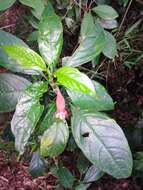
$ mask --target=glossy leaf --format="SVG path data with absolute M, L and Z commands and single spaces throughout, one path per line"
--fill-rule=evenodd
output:
M 115 9 L 114 10 L 111 6 L 105 5 L 99 5 L 95 7 L 92 9 L 99 17 L 100 17 L 107 20 L 111 20 L 117 18 L 118 16 L 118 14 Z
M 44 132 L 46 130 L 50 127 L 48 126 L 51 126 L 55 119 L 54 115 L 56 111 L 56 104 L 54 103 L 52 103 L 48 105 L 47 111 L 43 120 L 41 123 L 38 133 L 38 134 L 42 135 Z
M 17 0 L 0 0 L 0 11 L 3 11 L 11 7 L 16 1 Z
M 59 16 L 56 15 L 50 2 L 48 2 L 48 6 L 45 9 L 42 15 L 42 17 L 39 26 L 39 38 L 38 36 L 39 49 L 45 61 L 50 65 L 55 65 L 57 62 L 60 55 L 62 49 L 63 39 L 63 29 L 61 21 Z
M 96 94 L 85 94 L 68 90 L 67 92 L 75 106 L 78 107 L 82 109 L 86 109 L 96 111 L 103 111 L 110 110 L 114 109 L 114 104 L 112 99 L 108 93 L 107 92 L 105 88 L 99 83 L 95 81 L 93 81 L 93 82 L 95 89 Z
M 81 32 L 81 38 L 84 39 L 88 36 L 91 37 L 89 36 L 95 35 L 95 26 L 93 18 L 90 12 L 89 13 L 85 12 L 83 20 L 82 19 L 81 29 L 80 34 Z
M 28 167 L 29 173 L 33 176 L 31 177 L 37 178 L 35 177 L 43 176 L 45 171 L 45 166 L 43 158 L 42 159 L 38 152 L 34 152 L 32 156 L 32 160 L 31 158 L 29 169 Z
M 69 170 L 65 167 L 60 167 L 57 172 L 59 179 L 62 185 L 66 188 L 72 188 L 73 186 L 73 184 L 75 180 L 75 178 Z
M 8 63 L 10 64 L 5 67 L 18 72 L 22 72 L 28 74 L 41 74 L 42 71 L 46 71 L 46 66 L 42 58 L 35 52 L 32 49 L 25 47 L 14 45 L 2 45 L 0 47 L 8 56 Z
M 56 156 L 62 153 L 64 150 L 66 146 L 69 136 L 69 130 L 67 125 L 66 122 L 65 122 L 61 120 L 57 120 L 46 130 L 41 138 L 41 142 L 40 149 L 41 155 L 45 157 L 45 156 L 49 156 L 51 157 Z
M 103 49 L 103 54 L 107 57 L 113 59 L 117 54 L 117 46 L 116 41 L 113 35 L 110 33 L 106 31 L 105 32 L 105 45 Z
M 24 152 L 25 145 L 26 145 L 40 118 L 44 109 L 44 106 L 39 103 L 39 99 L 43 94 L 43 93 L 47 91 L 47 83 L 45 82 L 38 82 L 40 83 L 36 83 L 29 87 L 28 90 L 26 90 L 25 94 L 22 95 L 18 102 L 17 107 L 16 105 L 16 110 L 13 116 L 11 123 L 11 128 L 13 133 L 15 137 L 15 146 L 17 150 L 21 154 L 25 153 Z
M 74 108 L 72 112 L 73 113 L 72 122 L 72 132 L 75 140 L 80 149 L 82 150 L 85 156 L 89 159 L 91 163 L 97 166 L 100 170 L 109 174 L 116 178 L 125 178 L 130 176 L 131 175 L 132 167 L 132 157 L 128 143 L 123 132 L 116 122 L 112 119 L 111 119 L 102 113 L 93 113 L 85 111 L 81 111 L 77 110 Z
M 7 45 L 17 45 L 21 46 L 28 47 L 22 40 L 11 34 L 2 30 L 0 30 L 0 46 Z
M 97 21 L 95 25 L 91 13 L 86 13 L 83 20 L 81 27 L 81 31 L 80 42 L 79 46 L 70 58 L 69 56 L 65 62 L 65 59 L 63 65 L 67 66 L 76 67 L 88 62 L 92 60 L 101 53 L 104 45 L 105 39 L 104 35 L 104 31 L 103 29 Z
M 94 88 L 94 86 L 92 82 L 88 77 L 88 76 L 82 73 L 77 69 L 68 67 L 63 67 L 59 69 L 55 72 L 55 76 L 57 77 L 57 81 L 62 85 L 71 90 L 84 93 L 86 94 L 89 93 L 95 93 Z
M 14 74 L 8 73 L 0 73 L 0 112 L 9 112 L 14 110 L 18 101 L 18 100 L 22 94 L 25 89 L 31 84 L 28 80 L 22 77 L 18 76 Z
M 85 175 L 83 182 L 86 183 L 90 183 L 96 181 L 102 177 L 104 173 L 94 165 L 90 166 Z

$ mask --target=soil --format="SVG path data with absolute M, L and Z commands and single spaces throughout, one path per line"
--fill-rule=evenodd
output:
M 117 65 L 117 66 L 111 64 L 109 69 L 104 63 L 101 72 L 104 72 L 107 80 L 103 82 L 107 87 L 116 104 L 114 112 L 112 114 L 113 116 L 123 128 L 127 128 L 130 126 L 135 126 L 137 122 L 141 119 L 140 117 L 143 107 L 143 87 L 142 83 L 143 79 L 143 63 L 142 61 L 137 65 L 131 69 L 124 67 L 121 59 L 119 59 Z M 5 151 L 0 151 L 0 190 L 54 190 L 57 183 L 57 178 L 52 175 L 51 173 L 47 173 L 45 176 L 34 179 L 31 176 L 28 172 L 29 163 L 25 162 L 23 163 L 16 161 L 15 156 L 8 156 Z M 89 190 L 143 190 L 143 179 L 136 177 L 132 177 L 128 179 L 115 179 L 109 176 L 106 176 L 91 186 Z M 0 22 L 0 27 L 5 30 L 14 34 L 16 33 L 17 27 L 21 21 L 20 22 L 20 17 L 26 13 L 26 8 L 17 4 L 8 10 L 0 14 L 1 19 Z M 140 18 L 140 14 L 138 12 L 138 6 L 134 5 L 129 17 L 125 22 L 126 26 L 128 24 L 128 19 L 132 19 L 130 23 L 131 23 Z M 68 41 L 67 54 L 71 53 L 72 46 L 75 46 L 75 41 L 78 38 L 71 33 L 69 39 L 67 34 L 65 35 Z M 6 120 L 11 116 L 7 115 L 3 115 L 0 119 L 0 124 L 1 125 L 4 121 L 1 121 L 1 119 Z M 6 69 L 0 68 L 0 72 L 5 72 Z M 142 44 L 141 40 L 137 48 Z M 69 164 L 69 168 L 73 168 L 73 166 Z M 3 127 L 0 126 L 0 132 Z M 76 39 L 74 40 L 71 41 L 71 39 Z M 63 158 L 64 161 L 64 155 Z

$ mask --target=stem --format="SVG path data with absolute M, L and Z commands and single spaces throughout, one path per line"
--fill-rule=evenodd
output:
M 128 5 L 122 20 L 120 25 L 116 36 L 118 36 L 121 30 L 124 23 L 124 22 L 129 10 L 133 0 L 130 0 L 129 4 Z

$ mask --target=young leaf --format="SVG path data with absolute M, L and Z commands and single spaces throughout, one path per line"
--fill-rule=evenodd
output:
M 132 162 L 132 157 L 128 143 L 122 130 L 121 129 L 113 119 L 111 119 L 102 113 L 92 113 L 90 112 L 73 109 L 72 114 L 73 112 L 72 123 L 72 132 L 76 142 L 79 147 L 87 158 L 102 171 L 107 173 L 115 177 L 116 178 L 125 178 L 130 176 L 131 175 L 133 160 Z
M 104 45 L 105 39 L 104 35 L 104 31 L 103 29 L 97 21 L 95 25 L 91 13 L 86 13 L 83 20 L 81 27 L 81 34 L 79 47 L 76 50 L 71 57 L 68 57 L 64 64 L 66 66 L 76 67 L 88 62 L 92 60 L 98 55 L 101 53 Z
M 82 109 L 86 109 L 96 111 L 103 111 L 110 110 L 114 109 L 114 105 L 113 101 L 111 97 L 107 92 L 105 88 L 99 83 L 95 81 L 91 81 L 93 82 L 96 94 L 91 94 L 93 93 L 88 94 L 84 94 L 79 92 L 75 92 L 70 90 L 67 90 L 67 92 L 75 106 L 78 107 L 80 107 Z
M 8 73 L 0 73 L 0 112 L 9 112 L 14 110 L 18 101 L 19 97 L 21 96 L 23 92 L 31 83 L 26 79 L 22 77 L 18 76 L 14 74 Z
M 41 74 L 42 71 L 46 71 L 46 66 L 42 58 L 35 52 L 32 49 L 25 47 L 14 45 L 2 45 L 0 47 L 8 56 L 8 63 L 10 64 L 7 64 L 6 68 L 19 72 L 22 72 L 28 74 Z
M 94 86 L 92 82 L 88 77 L 88 76 L 82 73 L 77 69 L 69 67 L 63 67 L 59 69 L 55 72 L 55 76 L 57 77 L 57 81 L 62 85 L 71 90 L 84 93 L 86 94 L 89 93 L 95 93 Z
M 42 15 L 42 17 L 39 26 L 39 38 L 38 36 L 39 49 L 45 61 L 50 65 L 54 65 L 56 64 L 61 52 L 63 41 L 63 29 L 61 21 L 59 16 L 56 15 L 50 2 L 48 2 L 48 6 L 45 9 Z
M 104 173 L 94 165 L 93 165 L 90 167 L 89 168 L 85 175 L 83 182 L 86 183 L 91 183 L 95 181 L 96 181 L 102 177 Z
M 99 17 L 100 17 L 107 20 L 111 20 L 117 18 L 118 16 L 118 14 L 115 9 L 114 10 L 111 6 L 105 5 L 99 5 L 95 7 L 92 9 Z
M 56 156 L 62 153 L 64 150 L 66 146 L 69 136 L 69 130 L 67 125 L 64 121 L 60 120 L 57 120 L 50 126 L 49 127 L 44 133 L 41 139 L 40 151 L 41 155 L 45 157 L 45 156 L 49 156 L 51 157 Z
M 0 0 L 0 11 L 3 11 L 11 7 L 16 1 L 17 0 Z
M 45 171 L 45 166 L 44 161 L 41 157 L 38 152 L 34 152 L 32 156 L 32 158 L 30 163 L 29 170 L 28 168 L 30 175 L 31 173 L 32 177 L 37 178 L 35 177 L 43 176 Z
M 59 179 L 62 185 L 66 188 L 72 188 L 73 186 L 73 184 L 75 180 L 75 178 L 69 170 L 65 167 L 59 167 L 58 171 L 57 172 Z
M 113 35 L 110 33 L 106 31 L 105 32 L 105 44 L 103 50 L 103 54 L 107 57 L 113 59 L 117 54 L 117 46 L 116 41 Z
M 47 83 L 45 82 L 38 82 L 40 83 L 36 83 L 29 87 L 28 90 L 26 90 L 25 94 L 22 95 L 18 102 L 17 107 L 16 105 L 16 110 L 13 116 L 11 123 L 11 128 L 13 133 L 15 137 L 15 146 L 17 150 L 21 154 L 25 153 L 24 152 L 25 145 L 26 145 L 29 139 L 41 116 L 44 109 L 44 106 L 40 105 L 39 100 L 40 96 L 42 96 L 45 91 L 46 93 L 47 89 Z M 33 87 L 34 85 L 34 89 Z

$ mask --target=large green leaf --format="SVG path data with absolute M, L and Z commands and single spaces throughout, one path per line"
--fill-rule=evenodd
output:
M 44 2 L 41 0 L 19 0 L 21 3 L 32 8 L 33 8 L 32 12 L 34 16 L 38 19 L 40 19 L 43 11 L 44 9 Z
M 56 156 L 62 153 L 64 150 L 66 146 L 69 136 L 69 130 L 67 125 L 65 121 L 60 120 L 56 120 L 44 133 L 41 139 L 41 143 L 40 150 L 42 156 L 49 156 L 51 157 Z
M 63 62 L 63 65 L 75 67 L 79 66 L 92 60 L 98 55 L 101 53 L 105 42 L 104 30 L 103 29 L 97 21 L 95 25 L 91 13 L 85 13 L 85 14 L 81 27 L 81 31 L 80 42 L 79 46 L 73 54 L 72 56 L 67 58 L 66 61 Z
M 102 85 L 95 81 L 93 81 L 93 82 L 95 89 L 96 94 L 91 93 L 89 94 L 84 94 L 79 92 L 75 92 L 70 90 L 67 90 L 68 94 L 70 97 L 75 106 L 80 107 L 82 109 L 86 109 L 96 111 L 101 111 L 110 110 L 114 109 L 114 104 L 112 99 L 109 94 L 108 94 L 106 90 Z
M 49 105 L 48 103 L 48 108 L 44 118 L 40 125 L 40 127 L 38 131 L 38 134 L 41 135 L 43 134 L 45 130 L 49 128 L 49 126 L 51 126 L 55 119 L 54 114 L 56 111 L 56 104 L 54 103 L 50 103 Z
M 15 146 L 17 150 L 21 154 L 23 154 L 25 146 L 27 143 L 39 120 L 42 113 L 44 109 L 44 106 L 39 103 L 39 99 L 43 94 L 43 93 L 47 91 L 47 83 L 45 82 L 38 82 L 40 83 L 36 83 L 29 87 L 28 90 L 26 90 L 25 94 L 22 95 L 18 102 L 17 107 L 16 105 L 16 110 L 13 116 L 11 123 L 11 128 L 13 133 L 15 137 Z
M 19 97 L 21 96 L 23 92 L 31 83 L 26 79 L 22 77 L 18 76 L 14 74 L 8 73 L 0 73 L 0 112 L 9 112 L 14 110 L 18 101 Z
M 89 167 L 84 177 L 84 178 L 83 182 L 86 183 L 90 183 L 98 180 L 102 177 L 104 173 L 94 165 L 93 165 Z
M 116 41 L 113 35 L 110 33 L 106 31 L 105 32 L 105 44 L 103 50 L 103 54 L 107 57 L 113 59 L 117 54 L 117 46 Z
M 69 67 L 63 67 L 59 69 L 55 72 L 55 76 L 56 76 L 59 83 L 69 89 L 72 90 L 79 92 L 86 93 L 84 94 L 91 93 L 95 93 L 94 88 L 94 86 L 92 82 L 88 77 L 88 76 L 82 73 L 77 69 Z
M 57 172 L 59 179 L 61 183 L 65 188 L 69 188 L 72 189 L 75 179 L 75 178 L 71 172 L 65 167 L 59 167 L 58 171 Z
M 77 144 L 87 158 L 102 171 L 107 173 L 117 178 L 125 178 L 130 176 L 131 175 L 132 167 L 132 157 L 128 143 L 123 132 L 116 122 L 112 119 L 111 119 L 102 113 L 93 113 L 85 111 L 78 110 L 74 108 L 72 112 L 73 113 L 72 122 L 72 132 L 75 140 Z
M 6 53 L 8 57 L 7 60 L 1 59 L 5 61 L 6 62 L 1 65 L 13 71 L 26 73 L 27 74 L 41 74 L 42 71 L 46 71 L 46 66 L 42 58 L 35 52 L 32 49 L 25 47 L 17 45 L 1 45 L 0 48 L 1 49 Z M 2 58 L 6 55 L 5 54 L 1 54 Z
M 3 11 L 11 7 L 16 1 L 17 0 L 0 0 L 0 11 Z
M 0 30 L 0 46 L 7 45 L 17 45 L 21 46 L 28 47 L 22 40 L 11 34 L 2 30 Z
M 63 41 L 63 29 L 61 21 L 59 16 L 56 15 L 50 2 L 48 2 L 48 6 L 45 9 L 42 15 L 42 17 L 39 26 L 39 38 L 38 36 L 39 49 L 41 53 L 41 54 L 47 63 L 47 64 L 51 65 L 55 65 L 56 64 L 61 52 Z
M 115 9 L 114 10 L 111 6 L 105 5 L 99 5 L 95 7 L 92 9 L 99 17 L 100 17 L 107 20 L 107 19 L 110 20 L 114 19 L 118 17 L 118 14 Z

